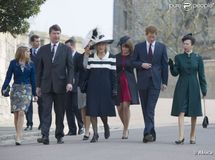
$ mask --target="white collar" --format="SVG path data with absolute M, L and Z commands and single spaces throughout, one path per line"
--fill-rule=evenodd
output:
M 72 54 L 74 54 L 78 51 L 75 50 L 73 50 Z
M 110 58 L 109 57 L 110 53 L 111 52 L 107 51 L 104 57 L 101 59 L 98 57 L 97 52 L 95 52 L 94 57 L 96 59 L 102 60 Z
M 153 48 L 154 46 L 156 42 L 157 41 L 153 41 L 153 43 L 151 43 L 152 45 Z M 146 39 L 146 43 L 148 47 L 150 44 Z
M 190 54 L 194 51 L 191 50 L 190 52 L 185 52 L 188 54 Z
M 58 41 L 56 44 L 55 42 L 56 47 L 58 47 L 59 43 Z M 51 47 L 55 44 L 51 42 Z
M 33 50 L 38 51 L 40 47 L 36 48 L 32 48 Z

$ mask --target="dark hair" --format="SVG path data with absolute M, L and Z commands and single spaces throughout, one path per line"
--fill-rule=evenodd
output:
M 133 54 L 133 44 L 131 40 L 130 39 L 128 40 L 124 43 L 121 45 L 121 50 L 123 46 L 124 47 L 125 47 L 129 49 L 129 54 Z
M 190 40 L 192 45 L 194 45 L 196 40 L 195 39 L 192 35 L 191 33 L 186 35 L 182 38 L 182 42 L 187 41 L 185 40 Z
M 37 35 L 32 35 L 30 38 L 30 42 L 34 42 L 35 40 L 36 39 L 41 38 Z
M 123 46 L 121 45 L 125 43 L 131 38 L 128 36 L 124 36 L 122 37 L 121 37 L 117 45 L 118 46 Z
M 49 29 L 49 34 L 53 31 L 60 31 L 61 33 L 61 29 L 59 25 L 55 24 L 56 25 L 52 25 Z
M 149 33 L 155 34 L 153 33 L 157 34 L 157 28 L 154 26 L 148 26 L 145 30 L 146 35 Z

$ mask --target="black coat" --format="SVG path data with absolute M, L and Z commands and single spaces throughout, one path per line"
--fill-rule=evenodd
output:
M 130 91 L 131 97 L 131 104 L 139 104 L 138 90 L 134 73 L 134 67 L 132 65 L 131 59 L 131 55 L 129 55 L 126 57 L 125 68 L 124 66 L 125 72 L 125 74 L 128 82 L 128 86 Z M 120 76 L 123 70 L 122 58 L 121 53 L 120 53 L 116 55 L 116 59 L 117 73 L 117 80 L 118 92 L 117 105 L 119 105 L 120 101 Z
M 31 47 L 30 52 L 30 58 L 31 60 L 34 64 L 37 69 L 38 60 L 38 58 L 37 53 L 35 56 L 33 53 L 33 49 Z
M 77 92 L 77 88 L 79 83 L 79 75 L 80 73 L 79 74 L 80 70 L 79 68 L 81 64 L 82 63 L 84 62 L 81 62 L 82 53 L 81 55 L 79 52 L 75 52 L 75 55 L 73 57 L 74 71 L 73 85 L 73 89 L 72 92 Z
M 110 116 L 114 116 L 116 115 L 115 110 L 115 101 L 114 97 L 117 93 L 117 89 L 116 70 L 116 61 L 115 56 L 114 56 L 108 52 L 107 52 L 104 58 L 102 59 L 98 58 L 96 54 L 96 53 L 89 56 L 87 70 L 87 77 L 86 75 L 87 83 L 87 88 L 86 92 L 87 96 L 87 115 L 95 117 Z
M 53 91 L 54 92 L 58 94 L 66 93 L 66 86 L 69 82 L 69 84 L 73 84 L 73 77 L 74 71 L 72 57 L 72 53 L 71 49 L 67 46 L 61 43 L 59 43 L 55 56 L 54 62 L 52 62 L 51 44 L 48 44 L 41 47 L 37 53 L 38 57 L 37 72 L 36 77 L 37 87 L 41 88 L 42 93 L 49 93 Z

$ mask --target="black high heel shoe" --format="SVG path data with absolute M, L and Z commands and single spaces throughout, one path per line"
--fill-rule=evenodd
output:
M 184 140 L 186 139 L 182 138 L 184 139 L 175 141 L 176 144 L 184 144 Z
M 85 135 L 83 136 L 83 140 L 88 140 L 90 137 L 90 132 L 87 137 L 87 135 Z
M 108 139 L 110 136 L 110 130 L 109 125 L 105 125 L 107 126 L 104 126 L 104 135 L 105 139 Z
M 127 131 L 127 136 L 123 135 L 122 138 L 123 139 L 128 139 L 129 131 Z
M 94 134 L 92 139 L 91 139 L 90 143 L 93 143 L 98 142 L 99 135 L 98 134 Z
M 16 141 L 15 144 L 16 145 L 21 145 L 21 142 L 20 141 Z

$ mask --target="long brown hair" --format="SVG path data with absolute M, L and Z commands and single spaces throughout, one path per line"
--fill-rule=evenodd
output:
M 15 55 L 15 59 L 18 61 L 21 61 L 19 60 L 24 61 L 26 62 L 24 63 L 29 63 L 30 61 L 30 56 L 28 52 L 29 52 L 29 51 L 28 47 L 22 46 L 20 47 L 18 47 Z

